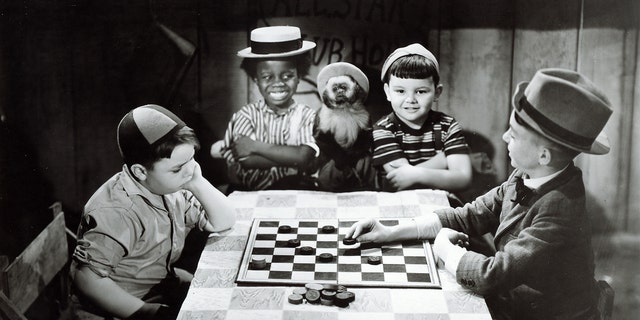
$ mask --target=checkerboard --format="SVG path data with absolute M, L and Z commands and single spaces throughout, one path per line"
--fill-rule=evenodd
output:
M 237 284 L 256 285 L 302 285 L 312 282 L 341 284 L 350 287 L 367 287 L 440 288 L 440 283 L 430 243 L 421 241 L 410 241 L 380 245 L 362 244 L 351 246 L 344 245 L 342 241 L 346 232 L 355 221 L 332 219 L 320 220 L 298 219 L 254 219 L 236 280 Z M 268 265 L 263 269 L 253 269 L 250 263 L 252 259 L 265 259 Z M 335 258 L 330 262 L 321 262 L 318 256 L 323 253 L 331 253 Z M 382 258 L 382 263 L 373 266 L 366 261 L 369 256 L 377 256 Z M 301 254 L 299 249 L 304 246 L 314 247 L 315 251 L 312 255 Z M 402 219 L 381 219 L 381 223 L 391 226 L 400 223 Z M 300 239 L 300 247 L 290 247 L 287 242 L 291 239 Z M 288 233 L 278 233 L 279 226 L 290 226 L 292 230 Z M 334 226 L 335 232 L 325 233 L 321 230 L 325 226 Z

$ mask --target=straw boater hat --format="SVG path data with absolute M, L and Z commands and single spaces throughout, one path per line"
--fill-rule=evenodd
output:
M 367 77 L 360 69 L 353 65 L 349 63 L 345 62 L 336 62 L 326 65 L 318 74 L 317 79 L 317 83 L 318 91 L 321 97 L 327 83 L 329 79 L 336 76 L 347 75 L 351 76 L 365 92 L 365 95 L 368 95 L 369 89 L 369 81 Z
M 160 106 L 150 104 L 135 108 L 126 114 L 121 120 L 117 129 L 117 140 L 119 149 L 122 156 L 125 160 L 130 157 L 146 152 L 151 153 L 155 144 L 170 133 L 178 130 L 186 125 L 183 121 L 170 111 Z
M 573 150 L 591 154 L 605 154 L 609 152 L 610 148 L 608 140 L 602 131 L 613 110 L 608 100 L 602 92 L 588 79 L 575 71 L 555 68 L 538 70 L 533 77 L 530 82 L 520 82 L 512 99 L 515 114 L 534 130 L 543 136 L 557 143 Z
M 439 75 L 439 65 L 434 55 L 428 50 L 423 46 L 417 43 L 416 43 L 403 47 L 399 48 L 389 55 L 383 64 L 381 71 L 381 80 L 384 81 L 385 76 L 390 66 L 397 60 L 402 57 L 410 55 L 419 55 L 424 57 L 430 61 L 434 66 Z
M 246 58 L 268 58 L 287 57 L 297 55 L 308 51 L 314 48 L 316 44 L 310 41 L 302 40 L 300 28 L 292 26 L 271 26 L 269 27 L 263 27 L 252 30 L 250 36 L 250 46 L 242 50 L 238 51 L 237 55 Z

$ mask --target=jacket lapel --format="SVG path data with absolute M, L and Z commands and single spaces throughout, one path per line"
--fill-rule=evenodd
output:
M 534 204 L 534 203 L 548 192 L 557 188 L 566 183 L 578 172 L 576 168 L 572 163 L 561 173 L 535 190 L 535 194 L 526 202 L 526 206 L 520 205 L 510 200 L 515 198 L 516 181 L 516 177 L 522 177 L 523 173 L 519 171 L 516 172 L 509 178 L 507 187 L 504 194 L 501 221 L 496 231 L 494 243 L 498 243 L 500 237 L 515 226 L 529 212 L 530 205 Z

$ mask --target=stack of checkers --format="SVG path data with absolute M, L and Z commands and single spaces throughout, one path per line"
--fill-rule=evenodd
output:
M 288 298 L 289 303 L 294 304 L 301 304 L 306 301 L 307 303 L 316 304 L 320 304 L 329 306 L 333 305 L 344 308 L 346 307 L 355 300 L 355 294 L 347 289 L 345 286 L 333 284 L 308 283 L 303 287 L 299 287 L 294 289 L 292 294 Z

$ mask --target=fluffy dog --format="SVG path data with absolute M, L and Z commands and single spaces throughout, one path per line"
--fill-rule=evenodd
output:
M 371 165 L 372 149 L 372 132 L 370 116 L 364 104 L 369 90 L 369 82 L 365 74 L 351 63 L 339 62 L 326 65 L 318 75 L 318 90 L 323 103 L 317 114 L 314 129 L 314 136 L 320 149 L 320 154 L 314 163 L 315 175 L 315 185 L 321 190 L 338 192 L 342 191 L 373 190 L 374 173 Z
M 324 102 L 318 113 L 318 124 L 317 131 L 321 133 L 331 133 L 336 141 L 343 149 L 348 150 L 353 146 L 358 137 L 359 133 L 370 128 L 370 119 L 369 114 L 365 108 L 364 101 L 367 97 L 367 93 L 356 81 L 351 75 L 340 75 L 329 79 L 322 94 L 322 101 Z

